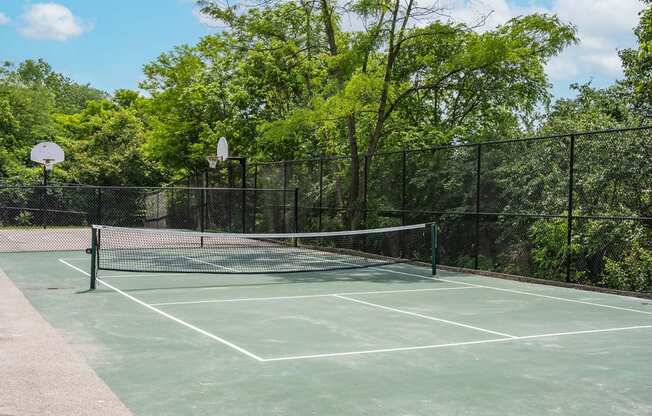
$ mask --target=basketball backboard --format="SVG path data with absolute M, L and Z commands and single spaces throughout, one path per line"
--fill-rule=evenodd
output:
M 226 161 L 229 157 L 229 148 L 227 140 L 225 137 L 221 137 L 218 142 L 217 147 L 217 155 L 219 159 L 220 157 L 222 161 Z
M 59 163 L 65 160 L 65 155 L 63 150 L 56 143 L 50 142 L 41 142 L 33 147 L 30 156 L 31 160 L 37 163 L 44 165 L 49 171 L 55 163 Z
M 218 163 L 222 161 L 226 161 L 229 157 L 229 152 L 228 143 L 225 137 L 221 137 L 218 142 L 216 152 L 216 154 L 207 156 L 207 159 L 209 163 L 209 167 L 212 169 L 216 168 Z

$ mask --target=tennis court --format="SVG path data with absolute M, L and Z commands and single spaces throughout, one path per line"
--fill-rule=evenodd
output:
M 652 303 L 642 299 L 442 271 L 433 277 L 429 268 L 410 264 L 368 264 L 363 268 L 282 273 L 224 274 L 137 272 L 100 270 L 95 291 L 88 290 L 92 257 L 80 251 L 0 254 L 0 266 L 42 315 L 72 343 L 125 405 L 136 415 L 218 414 L 223 415 L 483 415 L 633 415 L 652 414 Z M 157 257 L 150 247 L 143 257 Z M 246 269 L 247 261 L 240 257 L 239 264 Z

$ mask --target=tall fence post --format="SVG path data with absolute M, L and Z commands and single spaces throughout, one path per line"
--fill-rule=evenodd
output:
M 402 180 L 401 201 L 401 225 L 406 225 L 406 213 L 407 187 L 407 151 L 403 150 L 402 153 L 402 161 L 401 159 L 402 167 Z
M 103 209 L 102 188 L 100 187 L 97 188 L 96 210 L 96 219 L 95 223 L 99 225 L 102 224 L 103 219 L 102 218 L 103 212 L 102 207 Z
M 156 228 L 161 228 L 160 225 L 160 217 L 161 219 L 160 212 L 160 188 L 156 195 Z
M 294 191 L 294 233 L 298 233 L 300 228 L 299 217 L 299 188 L 295 186 Z
M 240 160 L 242 172 L 242 180 L 241 184 L 242 190 L 242 233 L 246 233 L 246 215 L 247 209 L 246 211 L 247 192 L 246 190 L 247 186 L 246 178 L 247 178 L 246 172 L 247 168 L 247 163 L 246 158 L 242 157 Z
M 208 183 L 208 172 L 204 170 L 203 180 L 203 184 L 200 195 L 200 232 L 204 232 L 206 228 L 207 216 L 207 190 L 206 190 Z
M 40 194 L 40 204 L 41 222 L 42 228 L 46 229 L 47 227 L 48 215 L 47 186 L 43 185 L 41 189 L 43 190 Z
M 475 213 L 475 231 L 474 254 L 474 269 L 479 269 L 479 262 L 480 240 L 480 215 L 481 193 L 481 175 L 482 145 L 478 143 L 476 153 L 476 190 Z
M 324 160 L 323 157 L 319 159 L 319 208 L 318 227 L 319 231 L 323 230 L 322 218 L 323 214 L 323 164 Z
M 573 225 L 573 218 L 574 202 L 573 198 L 574 182 L 575 143 L 576 139 L 575 134 L 570 136 L 569 157 L 568 186 L 568 208 L 567 221 L 567 238 L 566 271 L 566 281 L 571 282 L 572 247 Z
M 286 207 L 287 203 L 287 192 L 283 192 L 283 205 L 282 209 L 283 209 L 282 215 L 283 221 L 283 226 L 286 231 L 287 229 Z M 288 176 L 287 172 L 288 168 L 288 163 L 287 161 L 283 161 L 283 188 L 285 191 L 288 187 Z M 294 202 L 297 203 L 297 201 Z
M 258 198 L 257 190 L 258 186 L 258 163 L 254 164 L 254 169 L 253 188 L 254 186 L 253 195 L 253 211 L 252 232 L 256 233 L 256 223 L 258 210 L 258 206 L 257 202 Z
M 369 165 L 369 155 L 365 153 L 364 157 L 363 170 L 363 228 L 368 228 L 368 187 Z

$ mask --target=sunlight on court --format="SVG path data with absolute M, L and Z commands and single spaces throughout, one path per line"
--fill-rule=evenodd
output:
M 172 390 L 207 410 L 216 403 L 226 409 L 222 414 L 252 414 L 275 395 L 285 397 L 277 414 L 297 414 L 301 408 L 341 409 L 342 414 L 357 414 L 358 406 L 373 407 L 375 414 L 447 412 L 460 406 L 463 392 L 464 407 L 481 409 L 483 399 L 489 395 L 498 406 L 484 414 L 502 414 L 519 410 L 532 414 L 547 414 L 545 403 L 552 397 L 562 401 L 576 400 L 578 413 L 608 414 L 612 402 L 625 396 L 637 409 L 651 408 L 649 366 L 652 305 L 640 299 L 522 283 L 441 271 L 433 278 L 427 268 L 401 264 L 362 269 L 304 273 L 239 275 L 164 274 L 101 271 L 97 291 L 88 291 L 90 256 L 78 253 L 43 253 L 47 266 L 33 265 L 26 254 L 3 255 L 1 264 L 44 315 L 76 337 L 91 340 L 98 354 L 90 363 L 129 407 L 147 415 L 181 413 L 180 403 L 163 405 Z M 36 279 L 62 288 L 56 291 L 30 290 Z M 318 407 L 306 392 L 330 391 L 328 396 L 320 397 Z M 414 401 L 415 393 L 429 400 Z M 170 382 L 183 373 L 183 380 Z M 390 382 L 397 388 L 381 387 Z M 509 399 L 517 391 L 519 400 Z M 74 301 L 74 310 L 65 306 Z

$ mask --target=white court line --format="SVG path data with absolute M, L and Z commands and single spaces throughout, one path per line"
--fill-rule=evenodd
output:
M 265 360 L 262 358 L 218 336 L 204 330 L 185 321 L 180 319 L 157 308 L 103 281 L 98 279 L 97 281 L 101 284 L 116 292 L 137 303 L 173 321 L 223 344 L 249 357 L 261 362 Z M 59 259 L 59 261 L 89 277 L 91 277 L 89 273 L 73 265 L 62 259 Z
M 622 307 L 614 306 L 591 302 L 553 296 L 511 289 L 501 288 L 476 284 L 459 281 L 445 279 L 432 277 L 389 269 L 372 268 L 372 269 L 382 271 L 418 277 L 424 279 L 434 280 L 443 282 L 460 284 L 474 287 L 519 294 L 533 296 L 550 299 L 562 301 L 582 304 L 600 307 L 633 312 L 644 314 L 652 315 L 652 312 Z
M 213 299 L 194 301 L 166 302 L 162 303 L 152 303 L 151 305 L 157 306 L 174 305 L 185 305 L 211 303 L 243 302 L 252 301 L 260 301 L 281 300 L 298 299 L 328 297 L 332 297 L 338 295 L 354 295 L 377 294 L 415 292 L 437 291 L 458 290 L 479 289 L 474 287 L 462 286 L 457 287 L 435 288 L 408 289 L 400 290 L 373 291 L 357 292 L 348 292 L 321 294 L 307 295 L 284 296 L 268 297 L 254 297 L 244 298 L 222 299 Z
M 421 314 L 400 309 L 390 307 L 357 299 L 341 295 L 334 295 L 334 297 L 361 304 L 373 307 L 421 318 L 446 323 L 452 325 L 483 332 L 510 338 L 516 338 L 516 336 L 486 329 L 453 321 Z
M 209 265 L 228 270 L 236 272 L 240 272 L 239 270 L 231 268 L 217 264 L 194 258 L 186 256 L 180 256 L 183 258 L 200 263 L 206 264 Z
M 338 357 L 393 352 L 434 349 L 450 347 L 465 346 L 483 344 L 518 341 L 543 338 L 598 333 L 603 333 L 641 329 L 651 329 L 652 325 L 647 325 L 643 326 L 634 326 L 592 330 L 554 333 L 527 336 L 508 338 L 500 338 L 484 340 L 430 345 L 369 350 L 354 351 L 334 353 L 328 353 L 309 355 L 289 356 L 263 359 L 263 362 L 285 361 L 309 359 Z
M 120 294 L 141 305 L 163 316 L 234 349 L 260 362 L 269 362 L 347 356 L 391 352 L 431 349 L 460 346 L 514 341 L 563 336 L 598 333 L 602 333 L 640 329 L 647 329 L 652 328 L 652 325 L 636 326 L 580 331 L 554 333 L 535 335 L 503 338 L 475 341 L 408 347 L 356 351 L 295 356 L 290 356 L 264 359 L 224 339 L 199 328 L 160 310 L 112 286 L 105 282 L 98 280 L 100 284 L 104 285 Z M 61 259 L 59 261 L 89 277 L 89 273 Z M 416 276 L 421 278 L 428 277 L 409 273 L 395 271 L 393 272 Z M 492 287 L 479 285 L 467 284 L 476 287 L 493 289 Z M 455 283 L 463 283 L 442 279 L 428 278 L 434 280 L 440 280 Z M 557 299 L 562 300 L 573 301 L 573 300 L 562 298 Z M 609 306 L 607 305 L 595 304 L 598 306 Z M 524 294 L 531 294 L 527 292 L 521 292 Z

